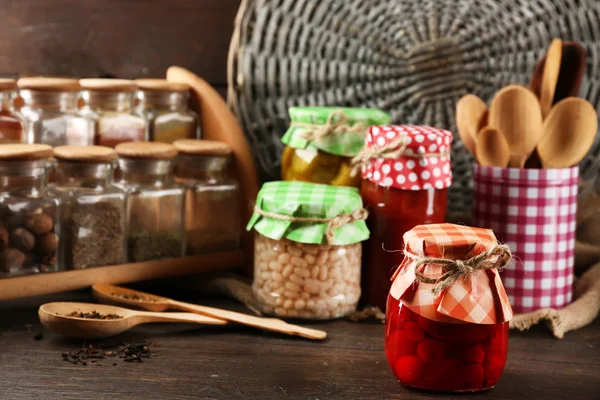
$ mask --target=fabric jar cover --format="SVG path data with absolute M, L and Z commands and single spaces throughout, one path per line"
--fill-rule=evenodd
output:
M 294 181 L 277 181 L 265 183 L 262 187 L 257 196 L 255 211 L 247 225 L 247 230 L 254 229 L 262 235 L 275 240 L 285 238 L 294 242 L 310 244 L 325 244 L 327 239 L 328 222 L 310 222 L 304 223 L 291 221 L 292 218 L 317 218 L 332 219 L 342 215 L 362 211 L 367 212 L 363 208 L 362 198 L 356 188 L 325 185 Z M 361 242 L 369 238 L 369 231 L 364 220 L 366 214 L 363 219 L 352 220 L 334 229 L 334 242 L 328 244 L 345 245 Z M 262 212 L 282 216 L 277 218 L 261 215 Z
M 364 143 L 365 132 L 370 125 L 389 124 L 392 117 L 387 113 L 379 109 L 328 107 L 291 107 L 289 111 L 290 119 L 290 127 L 281 139 L 284 144 L 293 148 L 315 151 L 320 150 L 331 154 L 348 157 L 353 157 L 360 151 Z M 318 140 L 307 140 L 305 134 L 323 129 L 327 126 L 330 132 Z M 359 125 L 363 127 L 359 132 L 346 132 L 345 129 L 352 130 Z
M 496 269 L 476 270 L 464 280 L 460 278 L 436 296 L 431 292 L 434 285 L 418 281 L 415 274 L 416 261 L 412 258 L 406 257 L 392 277 L 393 282 L 390 292 L 391 296 L 419 315 L 432 320 L 447 323 L 461 323 L 494 324 L 509 321 L 513 316 L 512 310 L 498 271 Z M 417 257 L 430 257 L 460 260 L 465 260 L 481 254 L 497 244 L 496 238 L 491 230 L 444 223 L 417 226 L 404 234 L 405 251 Z M 420 270 L 426 277 L 439 278 L 445 271 L 443 266 L 432 264 L 425 264 Z
M 523 169 L 480 166 L 475 163 L 474 170 L 475 197 L 474 202 L 474 216 L 477 225 L 492 229 L 501 241 L 511 247 L 515 256 L 512 263 L 502 272 L 502 279 L 514 310 L 518 313 L 530 312 L 543 308 L 560 308 L 571 302 L 572 293 L 579 170 L 577 166 L 563 169 Z
M 399 139 L 403 139 L 406 147 L 402 155 L 398 158 L 374 158 L 362 168 L 362 178 L 367 179 L 382 186 L 408 190 L 420 190 L 432 188 L 441 189 L 449 187 L 452 182 L 452 175 L 450 161 L 450 154 L 452 139 L 452 133 L 447 130 L 427 126 L 411 125 L 394 125 L 390 126 L 373 126 L 368 129 L 365 139 L 365 148 L 370 149 L 377 149 L 395 142 Z

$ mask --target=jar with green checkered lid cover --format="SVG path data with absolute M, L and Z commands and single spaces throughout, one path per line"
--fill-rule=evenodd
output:
M 246 228 L 256 231 L 253 291 L 264 313 L 284 317 L 312 319 L 331 319 L 345 316 L 355 311 L 360 296 L 361 242 L 369 238 L 369 231 L 365 223 L 367 212 L 363 207 L 358 189 L 293 181 L 267 182 L 259 191 L 253 215 Z
M 291 121 L 289 128 L 281 140 L 286 146 L 282 154 L 281 169 L 282 179 L 287 180 L 301 181 L 341 186 L 360 187 L 360 177 L 352 173 L 350 164 L 352 157 L 356 156 L 363 146 L 366 130 L 372 125 L 389 124 L 391 120 L 389 114 L 377 109 L 328 107 L 290 107 L 289 113 Z

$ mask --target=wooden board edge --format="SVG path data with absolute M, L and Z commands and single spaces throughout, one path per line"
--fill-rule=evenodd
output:
M 0 279 L 0 301 L 43 295 L 53 294 L 86 288 L 96 283 L 121 284 L 154 279 L 236 268 L 244 266 L 244 256 L 242 251 L 215 253 L 186 257 L 100 267 L 78 270 L 39 274 L 19 277 Z

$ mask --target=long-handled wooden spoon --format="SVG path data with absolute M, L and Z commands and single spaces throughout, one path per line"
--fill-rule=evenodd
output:
M 503 167 L 504 169 L 508 165 L 510 158 L 510 152 L 508 144 L 503 134 L 496 129 L 490 127 L 486 127 L 478 134 L 477 147 L 476 147 L 478 163 L 485 166 Z
M 552 106 L 561 66 L 562 52 L 562 40 L 554 38 L 551 42 L 546 54 L 536 66 L 530 87 L 538 95 L 542 112 L 544 117 L 549 113 Z
M 476 138 L 479 130 L 479 126 L 483 124 L 482 121 L 485 117 L 487 113 L 487 106 L 480 98 L 472 94 L 468 94 L 459 99 L 456 106 L 456 122 L 459 135 L 465 146 L 472 155 L 476 157 Z
M 552 104 L 555 104 L 561 100 L 568 97 L 578 97 L 585 72 L 586 68 L 587 53 L 584 47 L 579 43 L 572 41 L 563 41 L 562 48 L 560 66 Z M 535 94 L 540 98 L 542 81 L 547 56 L 545 54 L 537 63 L 534 69 L 530 83 L 530 87 Z
M 38 312 L 41 323 L 50 330 L 56 333 L 67 337 L 83 339 L 99 339 L 114 336 L 140 324 L 156 322 L 163 322 L 190 323 L 210 325 L 225 325 L 227 321 L 190 313 L 165 313 L 136 311 L 114 306 L 97 304 L 62 302 L 57 302 L 41 305 Z M 80 313 L 87 314 L 95 312 L 104 315 L 111 315 L 120 317 L 113 319 L 99 319 L 71 316 L 72 313 Z
M 536 147 L 544 168 L 565 168 L 573 166 L 582 160 L 591 148 L 598 129 L 598 118 L 595 108 L 587 101 L 581 98 L 571 97 L 561 101 L 554 106 L 544 122 L 543 127 L 545 134 Z
M 325 339 L 328 334 L 324 331 L 312 329 L 290 324 L 280 319 L 274 318 L 264 318 L 206 306 L 192 304 L 117 286 L 105 284 L 96 284 L 92 286 L 92 291 L 95 297 L 100 301 L 115 304 L 123 304 L 148 310 L 155 311 L 165 311 L 171 309 L 183 310 L 215 318 L 250 326 L 257 328 L 281 333 L 289 335 L 295 335 L 310 339 L 321 340 Z
M 488 126 L 496 129 L 504 134 L 511 153 L 509 167 L 523 168 L 525 161 L 534 150 L 542 135 L 542 114 L 537 96 L 527 88 L 519 85 L 509 85 L 498 91 L 492 100 L 489 110 Z

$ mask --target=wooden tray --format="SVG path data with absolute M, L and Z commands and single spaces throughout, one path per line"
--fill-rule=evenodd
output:
M 196 273 L 237 268 L 245 266 L 243 252 L 223 252 L 187 257 L 166 259 L 154 261 L 124 264 L 119 265 L 51 273 L 43 273 L 29 276 L 0 279 L 0 301 L 5 300 L 58 293 L 86 288 L 96 283 L 121 284 L 161 278 L 178 276 Z

